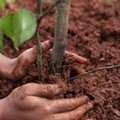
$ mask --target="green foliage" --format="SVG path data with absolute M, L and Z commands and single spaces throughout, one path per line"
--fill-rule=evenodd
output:
M 0 9 L 4 9 L 5 5 L 5 4 L 4 0 L 0 0 Z
M 36 19 L 29 10 L 27 10 L 22 8 L 20 9 L 19 9 L 18 13 L 12 14 L 8 14 L 4 16 L 3 15 L 2 22 L 2 27 L 4 32 L 7 36 L 13 40 L 14 46 L 17 50 L 18 48 L 18 46 L 22 44 L 22 43 L 26 41 L 32 37 L 36 31 L 37 24 Z

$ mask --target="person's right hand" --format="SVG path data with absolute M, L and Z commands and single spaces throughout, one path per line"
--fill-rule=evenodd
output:
M 34 63 L 35 63 L 36 59 L 37 59 L 37 55 L 36 46 L 33 47 L 28 49 L 23 52 L 17 57 L 12 59 L 3 55 L 0 52 L 0 75 L 1 77 L 9 79 L 15 81 L 22 79 L 23 75 L 24 77 L 26 73 L 28 68 Z M 70 59 L 75 62 L 79 64 L 88 64 L 88 60 L 85 58 L 78 55 L 74 53 L 69 51 L 65 51 L 64 57 L 66 58 L 64 60 L 66 63 L 70 61 L 71 60 L 67 60 Z M 49 40 L 42 42 L 42 46 L 41 44 L 43 54 L 47 51 L 49 51 L 49 54 L 51 54 L 52 50 L 51 48 L 53 44 L 53 42 Z M 83 73 L 86 71 L 80 68 L 80 67 L 73 64 L 71 67 L 71 69 L 75 71 L 79 74 Z
M 93 105 L 89 101 L 88 97 L 84 96 L 78 97 L 79 98 L 61 99 L 53 99 L 54 95 L 55 96 L 60 94 L 65 91 L 61 85 L 53 84 L 46 85 L 40 84 L 30 83 L 28 84 L 27 84 L 15 89 L 9 96 L 2 100 L 0 100 L 0 120 L 77 120 L 81 118 L 85 113 L 93 107 Z

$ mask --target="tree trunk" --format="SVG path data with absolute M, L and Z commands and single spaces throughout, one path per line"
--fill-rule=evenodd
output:
M 53 49 L 51 57 L 51 66 L 52 72 L 57 73 L 55 72 L 59 72 L 59 69 L 58 68 L 62 65 L 65 49 L 65 47 L 67 43 L 68 28 L 69 12 L 69 11 L 71 0 L 60 0 L 62 1 L 58 4 L 57 8 L 56 17 L 56 25 L 55 34 L 55 38 L 54 42 Z

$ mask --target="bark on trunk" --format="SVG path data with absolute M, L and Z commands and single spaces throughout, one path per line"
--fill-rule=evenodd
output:
M 62 65 L 64 53 L 65 51 L 65 47 L 67 43 L 68 28 L 69 12 L 69 11 L 71 0 L 62 0 L 64 1 L 60 0 L 62 1 L 59 3 L 57 7 L 56 18 L 56 25 L 55 34 L 55 38 L 53 47 L 53 51 L 51 57 L 51 65 L 52 65 L 51 67 L 52 71 L 56 73 L 57 72 L 58 72 L 60 71 L 56 68 L 58 68 Z

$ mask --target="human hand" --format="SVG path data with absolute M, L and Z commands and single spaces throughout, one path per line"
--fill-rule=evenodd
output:
M 5 55 L 0 54 L 0 76 L 1 76 L 8 79 L 12 80 L 16 80 L 20 79 L 25 75 L 28 68 L 28 67 L 36 61 L 37 52 L 36 51 L 36 47 L 31 48 L 26 50 L 17 57 L 13 59 L 11 59 L 7 57 L 3 56 Z M 69 59 L 71 59 L 79 64 L 84 64 L 88 63 L 88 60 L 85 58 L 78 55 L 74 53 L 69 51 L 65 51 L 65 62 L 69 62 L 68 58 Z M 51 53 L 52 49 L 51 49 L 53 42 L 49 40 L 48 40 L 44 42 L 42 42 L 42 50 L 43 54 L 47 51 L 49 50 L 51 55 Z M 78 73 L 79 74 L 85 72 L 85 70 L 80 68 L 78 65 L 73 64 L 71 67 L 71 69 L 72 69 Z
M 89 101 L 89 100 L 86 96 L 82 96 L 77 98 L 63 99 L 51 99 L 55 96 L 61 94 L 64 90 L 62 86 L 61 85 L 53 84 L 46 85 L 40 84 L 30 83 L 28 84 L 27 84 L 15 89 L 9 96 L 4 99 L 0 101 L 0 120 L 77 120 L 81 118 L 85 113 L 93 107 L 93 106 Z
M 22 78 L 25 75 L 28 68 L 28 67 L 36 61 L 37 55 L 36 47 L 32 47 L 32 48 L 26 50 L 17 57 L 12 59 L 5 56 L 0 53 L 0 76 L 11 80 L 15 80 L 15 81 Z M 42 42 L 42 52 L 44 53 L 49 50 L 52 46 L 52 41 L 48 40 L 44 42 Z

